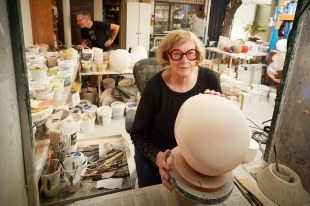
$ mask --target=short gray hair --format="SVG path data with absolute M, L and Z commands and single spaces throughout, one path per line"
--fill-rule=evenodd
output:
M 91 14 L 87 11 L 78 11 L 76 12 L 75 13 L 76 18 L 78 15 L 79 15 L 83 17 L 84 18 L 92 19 L 91 18 Z

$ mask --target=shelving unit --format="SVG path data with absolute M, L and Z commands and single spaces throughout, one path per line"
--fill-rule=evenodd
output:
M 120 25 L 120 10 L 121 8 L 120 4 L 120 0 L 104 0 L 103 3 L 103 9 L 105 10 L 106 18 L 107 22 L 110 23 Z M 119 44 L 119 34 L 118 34 L 114 42 L 116 43 L 114 44 Z
M 273 29 L 270 42 L 270 50 L 274 50 L 276 46 L 276 42 L 278 38 L 278 34 L 281 24 L 281 23 L 286 22 L 292 22 L 294 19 L 295 14 L 287 13 L 281 13 L 281 8 L 283 5 L 285 1 L 286 0 L 278 0 L 278 1 L 275 13 L 275 17 L 276 17 L 274 29 Z M 297 3 L 299 2 L 297 1 L 296 1 Z
M 255 52 L 241 53 L 235 54 L 237 53 L 232 53 L 226 52 L 214 47 L 207 47 L 207 50 L 218 53 L 224 55 L 226 55 L 230 57 L 229 68 L 232 68 L 232 59 L 242 58 L 251 57 L 267 57 L 268 55 L 268 53 L 260 52 Z M 265 64 L 250 64 L 253 66 L 265 66 Z M 212 58 L 210 56 L 211 52 L 209 52 L 209 56 L 208 59 Z
M 133 72 L 132 68 L 128 68 L 128 69 L 122 72 L 119 72 L 111 70 L 108 69 L 108 70 L 101 72 L 89 72 L 85 73 L 83 72 L 79 72 L 79 79 L 81 83 L 82 81 L 82 76 L 98 76 L 98 94 L 100 98 L 101 92 L 101 86 L 100 86 L 102 79 L 102 75 L 119 74 L 132 74 Z

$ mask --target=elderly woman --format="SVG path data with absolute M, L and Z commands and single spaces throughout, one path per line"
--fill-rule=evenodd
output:
M 161 183 L 170 190 L 173 188 L 169 182 L 169 174 L 165 171 L 170 169 L 166 161 L 171 149 L 177 146 L 176 140 L 174 134 L 174 126 L 177 114 L 181 106 L 188 98 L 201 93 L 206 93 L 216 95 L 221 95 L 221 88 L 217 76 L 209 69 L 198 66 L 205 56 L 205 47 L 195 34 L 188 31 L 178 30 L 174 30 L 163 38 L 157 50 L 157 58 L 160 65 L 166 69 L 155 75 L 147 84 L 143 92 L 136 114 L 131 133 L 130 134 L 135 147 L 135 160 L 139 187 L 144 187 Z

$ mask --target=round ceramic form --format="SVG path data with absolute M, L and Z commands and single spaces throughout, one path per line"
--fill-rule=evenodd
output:
M 249 146 L 250 138 L 250 130 L 248 126 L 247 121 L 244 115 L 237 105 L 225 98 L 213 95 L 205 94 L 201 94 L 190 98 L 181 106 L 176 119 L 174 131 L 177 143 L 185 160 L 193 169 L 202 174 L 210 176 L 215 176 L 222 175 L 229 172 L 242 162 Z
M 130 57 L 128 51 L 123 49 L 118 49 L 113 51 L 112 51 L 109 57 L 109 64 L 112 70 L 120 72 L 127 70 L 130 64 Z

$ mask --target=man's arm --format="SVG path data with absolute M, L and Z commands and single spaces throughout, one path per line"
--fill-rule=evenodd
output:
M 107 46 L 107 47 L 111 45 L 114 41 L 118 33 L 120 26 L 115 24 L 111 24 L 110 29 L 110 30 L 112 33 L 108 40 L 108 41 L 105 42 L 105 46 Z
M 85 39 L 83 39 L 81 45 L 77 45 L 76 48 L 78 49 L 82 49 L 87 46 L 88 46 L 88 44 L 89 40 Z

